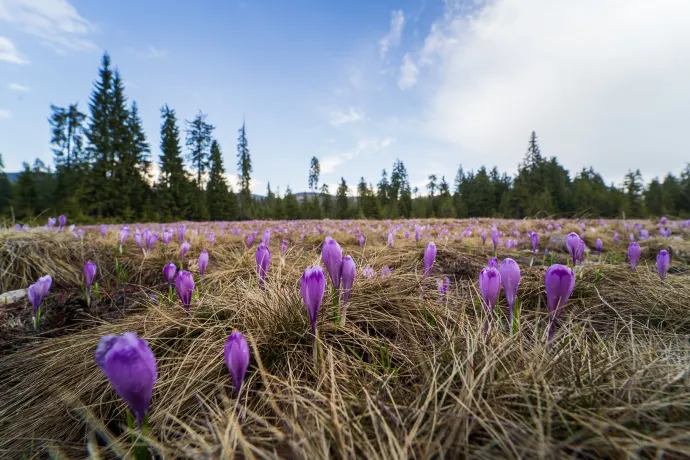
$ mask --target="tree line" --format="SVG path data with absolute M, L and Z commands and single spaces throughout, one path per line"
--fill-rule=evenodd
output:
M 113 69 L 108 53 L 102 56 L 100 68 L 89 99 L 88 113 L 81 112 L 77 103 L 62 107 L 51 105 L 49 119 L 54 170 L 37 158 L 33 165 L 25 163 L 14 184 L 9 180 L 0 157 L 0 215 L 24 221 L 47 215 L 68 214 L 73 222 L 102 222 L 204 220 L 359 218 L 443 218 L 494 217 L 517 218 L 546 216 L 637 217 L 665 215 L 682 217 L 690 215 L 690 164 L 677 177 L 670 173 L 662 180 L 655 178 L 646 187 L 639 170 L 628 172 L 621 186 L 607 185 L 601 176 L 591 168 L 585 168 L 573 177 L 555 158 L 541 155 L 536 133 L 531 133 L 526 154 L 515 176 L 482 167 L 475 171 L 466 171 L 460 166 L 451 185 L 445 176 L 429 175 L 424 191 L 412 187 L 403 161 L 396 160 L 389 175 L 385 168 L 376 186 L 361 177 L 356 185 L 356 197 L 350 197 L 348 183 L 342 178 L 333 196 L 327 184 L 320 184 L 319 158 L 311 157 L 308 175 L 309 193 L 296 195 L 288 186 L 283 195 L 272 190 L 269 182 L 264 197 L 251 195 L 252 162 L 245 123 L 238 129 L 237 152 L 238 191 L 228 183 L 220 143 L 212 136 L 216 128 L 207 121 L 207 115 L 200 111 L 190 120 L 179 121 L 176 112 L 166 104 L 161 107 L 160 146 L 155 165 L 135 100 L 129 102 L 119 70 Z

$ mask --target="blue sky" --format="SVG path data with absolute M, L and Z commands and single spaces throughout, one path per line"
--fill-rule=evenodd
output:
M 181 2 L 160 1 L 0 0 L 0 148 L 7 171 L 19 171 L 22 162 L 38 157 L 50 163 L 49 104 L 64 106 L 77 100 L 85 111 L 102 52 L 107 49 L 126 82 L 128 97 L 138 102 L 155 161 L 158 155 L 159 109 L 165 102 L 176 110 L 180 119 L 191 119 L 199 109 L 207 113 L 223 150 L 228 174 L 234 174 L 237 130 L 245 117 L 254 167 L 254 192 L 263 193 L 267 182 L 281 189 L 306 190 L 309 159 L 315 155 L 322 161 L 322 182 L 336 184 L 342 175 L 353 188 L 361 175 L 374 184 L 397 157 L 406 163 L 412 184 L 421 187 L 431 172 L 452 180 L 459 164 L 470 170 L 484 164 L 513 172 L 524 153 L 530 130 L 537 130 L 545 155 L 557 155 L 573 172 L 591 164 L 610 181 L 619 181 L 628 168 L 641 168 L 646 179 L 672 171 L 677 174 L 690 158 L 684 134 L 690 101 L 686 78 L 690 68 L 690 2 L 679 0 L 601 2 L 584 0 L 574 10 L 572 2 L 557 0 L 519 0 L 293 1 L 262 0 Z

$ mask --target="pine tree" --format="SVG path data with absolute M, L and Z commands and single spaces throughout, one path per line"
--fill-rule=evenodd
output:
M 162 121 L 160 136 L 160 145 L 161 153 L 159 162 L 160 172 L 158 187 L 159 206 L 162 219 L 168 221 L 189 218 L 191 204 L 189 198 L 190 189 L 193 187 L 184 168 L 184 161 L 180 144 L 180 133 L 177 123 L 176 115 L 174 110 L 165 105 L 160 109 Z
M 665 203 L 667 202 L 667 197 L 665 197 L 664 190 L 658 178 L 654 178 L 650 183 L 644 195 L 645 204 L 647 209 L 652 215 L 657 216 L 665 215 L 667 211 Z
M 185 121 L 186 127 L 186 145 L 188 149 L 188 159 L 196 171 L 197 178 L 196 185 L 199 190 L 203 190 L 203 176 L 209 165 L 210 149 L 212 141 L 212 134 L 215 127 L 206 122 L 207 115 L 200 110 L 192 121 Z
M 120 189 L 127 195 L 128 208 L 132 209 L 136 217 L 143 218 L 153 210 L 150 209 L 151 197 L 149 182 L 151 178 L 149 173 L 150 167 L 150 147 L 146 139 L 136 102 L 133 101 L 126 124 L 127 132 L 125 147 L 120 153 L 120 161 L 119 168 L 128 167 L 127 171 L 122 173 L 122 177 L 126 178 L 127 189 Z
M 239 201 L 240 205 L 240 218 L 245 219 L 251 218 L 251 178 L 252 166 L 246 133 L 246 128 L 244 122 L 239 131 L 237 150 L 239 179 L 240 179 L 240 197 Z
M 320 192 L 320 200 L 323 212 L 324 218 L 331 218 L 333 215 L 333 209 L 332 198 L 330 194 L 328 185 L 324 183 L 321 187 Z
M 15 202 L 15 209 L 16 217 L 20 220 L 26 221 L 32 219 L 39 213 L 38 206 L 38 194 L 35 174 L 28 163 L 23 162 L 23 170 L 18 176 L 16 185 Z
M 217 140 L 213 140 L 210 149 L 210 160 L 209 179 L 207 183 L 206 192 L 207 201 L 210 219 L 216 221 L 229 220 L 229 196 L 228 185 L 225 178 L 225 173 L 220 146 Z
M 295 196 L 292 192 L 290 187 L 288 185 L 286 192 L 283 202 L 287 219 L 291 220 L 295 220 L 300 218 L 300 209 L 299 204 Z
M 320 173 L 320 164 L 318 158 L 312 157 L 310 164 L 308 183 L 309 188 L 314 194 L 318 188 L 318 185 Z
M 642 201 L 643 183 L 642 177 L 639 169 L 634 172 L 629 170 L 628 174 L 626 174 L 624 182 L 625 191 L 629 213 L 631 217 L 644 217 L 644 206 Z
M 87 148 L 88 161 L 91 165 L 90 172 L 87 177 L 86 188 L 84 196 L 84 203 L 87 210 L 92 216 L 106 217 L 113 216 L 116 199 L 118 195 L 113 179 L 115 159 L 113 141 L 112 113 L 114 108 L 113 91 L 113 72 L 110 66 L 110 57 L 106 52 L 102 58 L 99 74 L 99 80 L 95 82 L 89 105 L 90 110 L 89 125 L 86 134 L 89 144 Z
M 383 169 L 381 178 L 377 186 L 377 197 L 380 204 L 383 209 L 388 205 L 389 201 L 390 186 L 387 173 L 385 169 Z
M 59 208 L 74 218 L 78 218 L 82 213 L 79 201 L 82 197 L 83 193 L 84 176 L 87 170 L 83 150 L 84 122 L 87 116 L 80 112 L 76 103 L 69 105 L 67 109 L 51 105 L 51 114 L 49 121 L 52 131 L 51 141 L 56 169 L 56 184 L 54 196 L 54 201 Z

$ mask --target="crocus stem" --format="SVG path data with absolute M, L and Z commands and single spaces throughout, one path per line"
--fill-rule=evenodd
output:
M 317 332 L 315 326 L 312 327 L 313 343 L 313 357 L 315 366 L 318 362 L 317 341 Z
M 339 323 L 339 290 L 334 287 L 332 298 L 333 312 L 334 324 L 337 326 Z
M 86 287 L 86 291 L 85 289 L 87 307 L 90 306 L 90 300 L 89 289 L 90 288 Z
M 340 319 L 340 325 L 342 326 L 345 324 L 346 318 L 347 305 L 346 301 L 343 305 L 342 311 L 342 315 Z

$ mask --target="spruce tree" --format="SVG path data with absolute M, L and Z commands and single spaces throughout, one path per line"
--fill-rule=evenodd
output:
M 115 159 L 113 141 L 112 111 L 114 106 L 113 95 L 113 72 L 110 66 L 110 57 L 106 52 L 102 58 L 99 79 L 95 82 L 89 104 L 90 113 L 89 124 L 86 134 L 88 140 L 87 155 L 91 168 L 87 177 L 84 204 L 87 210 L 92 216 L 107 217 L 112 216 L 118 192 L 114 183 L 113 178 Z
M 15 202 L 14 206 L 17 219 L 27 221 L 33 218 L 40 212 L 38 209 L 38 193 L 36 181 L 36 177 L 29 164 L 24 161 L 22 170 L 17 179 L 15 197 Z
M 286 218 L 290 220 L 295 220 L 300 218 L 300 207 L 295 195 L 292 192 L 290 187 L 288 186 L 286 190 L 285 196 L 283 200 L 285 211 Z
M 335 211 L 337 219 L 345 219 L 349 217 L 349 212 L 348 189 L 345 179 L 341 176 L 341 181 L 338 188 L 336 195 L 336 202 Z
M 55 205 L 62 211 L 77 219 L 83 213 L 79 202 L 83 196 L 84 174 L 89 170 L 84 157 L 83 143 L 85 114 L 79 111 L 77 103 L 69 105 L 67 109 L 50 104 L 51 114 L 49 121 L 52 131 L 51 143 L 54 156 L 54 163 L 56 167 L 56 184 L 54 196 Z
M 240 186 L 239 196 L 240 210 L 240 218 L 245 219 L 251 218 L 251 178 L 252 166 L 246 133 L 246 128 L 244 122 L 239 131 L 238 143 L 237 148 L 238 167 Z
M 225 173 L 221 151 L 219 143 L 214 139 L 212 142 L 210 150 L 210 160 L 209 177 L 206 189 L 206 195 L 210 219 L 216 221 L 229 220 L 229 196 L 228 185 L 225 178 Z
M 184 167 L 184 161 L 180 144 L 180 133 L 177 123 L 176 115 L 174 110 L 165 105 L 160 109 L 162 121 L 160 136 L 160 147 L 161 151 L 159 163 L 160 173 L 158 184 L 158 201 L 162 219 L 169 221 L 189 218 L 190 210 L 189 192 L 193 187 L 189 180 L 187 173 Z
M 328 185 L 324 183 L 320 189 L 320 199 L 321 205 L 323 212 L 324 218 L 332 218 L 333 214 L 333 209 L 332 198 L 330 194 Z
M 7 175 L 4 170 L 4 165 L 2 157 L 2 154 L 0 154 L 0 216 L 7 215 L 12 201 L 13 196 L 12 191 L 12 186 Z
M 212 134 L 215 127 L 206 122 L 207 115 L 200 110 L 192 121 L 186 121 L 186 144 L 188 151 L 188 159 L 196 171 L 197 178 L 196 185 L 199 190 L 203 190 L 203 176 L 209 165 L 210 149 L 212 141 Z
M 121 175 L 126 179 L 128 189 L 122 191 L 127 195 L 128 207 L 133 210 L 135 217 L 142 218 L 150 213 L 151 196 L 149 183 L 150 177 L 150 147 L 146 139 L 136 102 L 133 101 L 126 124 L 127 129 L 126 148 L 120 152 L 121 158 L 119 168 L 127 164 L 128 170 Z

